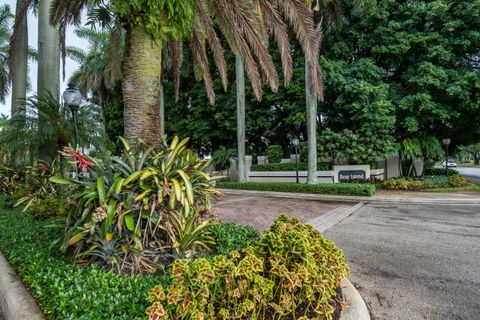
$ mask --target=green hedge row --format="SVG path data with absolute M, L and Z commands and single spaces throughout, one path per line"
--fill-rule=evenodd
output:
M 267 164 L 259 164 L 251 166 L 251 171 L 296 171 L 296 163 L 269 163 Z M 323 171 L 328 170 L 332 170 L 332 163 L 318 162 L 317 165 L 317 170 Z M 298 163 L 298 167 L 300 171 L 308 171 L 308 163 Z
M 445 174 L 445 168 L 432 168 L 430 169 L 425 169 L 424 175 L 429 176 L 444 176 Z M 455 169 L 449 168 L 448 171 L 449 176 L 458 175 L 459 173 L 459 171 Z
M 375 185 L 364 183 L 365 184 L 350 183 L 320 184 L 310 185 L 306 184 L 286 183 L 264 182 L 250 182 L 246 183 L 228 182 L 222 182 L 217 184 L 218 188 L 230 189 L 253 190 L 265 191 L 286 192 L 319 193 L 318 194 L 344 195 L 363 196 L 371 196 L 375 194 L 376 189 Z
M 49 249 L 51 242 L 60 236 L 61 229 L 53 226 L 52 220 L 41 221 L 33 219 L 30 215 L 18 211 L 20 210 L 6 208 L 5 199 L 0 199 L 0 251 L 7 259 L 13 268 L 20 276 L 40 303 L 41 308 L 48 319 L 146 319 L 145 310 L 148 305 L 146 298 L 150 289 L 164 279 L 156 277 L 127 276 L 101 271 L 95 266 L 84 268 L 70 262 L 63 257 L 56 248 Z

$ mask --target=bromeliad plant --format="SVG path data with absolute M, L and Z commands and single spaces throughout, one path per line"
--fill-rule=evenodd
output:
M 296 219 L 282 215 L 275 222 L 269 231 L 264 234 L 261 239 L 245 249 L 242 253 L 232 252 L 229 257 L 219 255 L 210 260 L 202 258 L 191 261 L 187 260 L 176 260 L 171 267 L 171 283 L 166 290 L 161 286 L 154 287 L 149 293 L 149 300 L 152 304 L 146 311 L 150 320 L 169 319 L 326 319 L 332 319 L 334 309 L 332 305 L 333 299 L 339 299 L 336 295 L 341 279 L 349 273 L 342 251 L 332 242 L 323 238 L 322 234 L 311 226 L 302 224 Z
M 200 246 L 208 250 L 212 240 L 206 227 L 214 221 L 209 218 L 210 198 L 217 191 L 212 188 L 213 180 L 206 172 L 210 165 L 209 161 L 199 160 L 195 154 L 186 147 L 188 139 L 180 140 L 175 136 L 169 145 L 164 137 L 159 147 L 150 146 L 140 140 L 135 146 L 130 146 L 123 137 L 124 152 L 122 156 L 103 159 L 93 159 L 81 154 L 84 159 L 84 173 L 79 175 L 80 179 L 73 180 L 56 177 L 51 180 L 58 183 L 70 185 L 72 194 L 70 198 L 71 205 L 68 212 L 64 236 L 62 240 L 61 251 L 71 251 L 75 260 L 88 262 L 97 261 L 120 272 L 127 270 L 131 272 L 155 272 L 163 267 L 167 257 L 193 257 Z

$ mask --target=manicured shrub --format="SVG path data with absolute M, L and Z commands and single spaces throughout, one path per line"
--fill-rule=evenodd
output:
M 296 163 L 267 163 L 269 164 L 251 165 L 251 171 L 296 171 Z M 332 170 L 332 164 L 328 162 L 318 162 L 317 165 L 317 170 L 321 171 L 325 171 Z M 308 171 L 308 163 L 303 162 L 298 164 L 299 171 Z
M 283 156 L 283 151 L 281 146 L 279 145 L 271 145 L 267 147 L 266 151 L 266 155 L 269 163 L 280 163 Z
M 149 293 L 150 307 L 146 310 L 150 320 L 163 319 L 300 319 L 331 319 L 334 312 L 332 302 L 336 297 L 341 279 L 349 273 L 343 252 L 332 242 L 324 238 L 320 232 L 311 226 L 302 224 L 297 219 L 281 215 L 259 241 L 246 248 L 242 253 L 232 252 L 229 258 L 222 255 L 216 257 L 212 260 L 205 259 L 187 260 L 175 260 L 171 272 L 172 283 L 167 287 L 160 285 L 152 289 Z
M 209 230 L 213 236 L 215 240 L 215 251 L 217 254 L 226 255 L 233 251 L 242 251 L 246 247 L 252 243 L 260 238 L 258 231 L 254 228 L 250 226 L 244 225 L 240 225 L 233 223 L 220 223 L 210 227 Z
M 292 183 L 258 182 L 239 183 L 233 182 L 224 182 L 216 184 L 218 188 L 263 191 L 286 192 L 316 193 L 321 194 L 343 195 L 364 196 L 371 196 L 375 194 L 376 189 L 375 185 L 366 183 L 358 184 L 360 183 L 341 183 L 317 184 L 313 185 Z
M 37 300 L 47 319 L 57 320 L 72 319 L 144 319 L 145 309 L 148 305 L 145 299 L 149 289 L 160 282 L 163 283 L 163 278 L 157 277 L 123 276 L 109 271 L 104 273 L 95 265 L 85 268 L 74 264 L 65 259 L 60 253 L 57 247 L 50 249 L 50 244 L 62 235 L 62 227 L 53 227 L 56 221 L 48 220 L 38 220 L 16 209 L 5 209 L 5 200 L 3 197 L 0 201 L 0 251 L 6 258 Z
M 448 181 L 448 184 L 453 187 L 463 187 L 467 184 L 467 180 L 463 176 L 459 175 L 454 175 L 450 177 Z
M 424 175 L 429 176 L 445 176 L 446 172 L 445 168 L 427 168 L 429 169 L 425 169 Z M 448 175 L 451 176 L 460 174 L 458 170 L 452 168 L 448 168 Z

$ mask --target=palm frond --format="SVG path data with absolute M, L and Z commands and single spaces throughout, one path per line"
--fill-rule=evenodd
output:
M 210 104 L 215 104 L 215 96 L 213 88 L 213 85 L 209 68 L 208 59 L 207 53 L 205 45 L 205 39 L 201 36 L 202 31 L 200 23 L 197 18 L 194 23 L 192 35 L 192 46 L 193 56 L 202 74 Z

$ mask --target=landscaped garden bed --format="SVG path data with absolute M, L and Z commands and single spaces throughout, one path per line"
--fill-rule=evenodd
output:
M 217 188 L 231 189 L 264 191 L 281 192 L 288 192 L 311 193 L 321 194 L 340 195 L 365 196 L 374 196 L 376 189 L 375 185 L 367 183 L 336 183 L 334 184 L 330 183 L 310 185 L 308 184 L 287 183 L 265 182 L 249 182 L 245 183 L 229 182 L 221 182 L 217 183 Z
M 0 201 L 0 249 L 30 290 L 48 319 L 234 319 L 337 319 L 341 309 L 340 280 L 349 274 L 343 252 L 312 227 L 287 216 L 280 216 L 262 236 L 251 227 L 219 222 L 210 213 L 210 198 L 216 194 L 211 177 L 207 175 L 208 162 L 198 160 L 185 146 L 187 142 L 174 139 L 170 145 L 164 142 L 160 148 L 153 148 L 141 143 L 132 148 L 124 141 L 125 151 L 122 156 L 110 158 L 92 158 L 67 147 L 62 154 L 75 163 L 80 174 L 74 178 L 62 177 L 50 167 L 42 165 L 2 172 L 0 184 L 5 195 Z
M 468 182 L 464 177 L 452 170 L 451 174 L 448 178 L 444 175 L 428 175 L 421 177 L 405 177 L 390 179 L 385 181 L 379 185 L 379 188 L 389 190 L 419 191 L 446 192 L 450 192 L 471 191 L 480 190 L 480 186 L 476 184 Z

